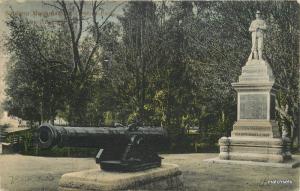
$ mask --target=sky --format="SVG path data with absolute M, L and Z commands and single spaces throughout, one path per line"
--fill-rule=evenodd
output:
M 10 56 L 5 52 L 3 45 L 4 40 L 5 42 L 5 37 L 10 33 L 5 23 L 9 12 L 13 10 L 17 13 L 21 14 L 36 22 L 42 22 L 44 15 L 51 15 L 47 18 L 54 19 L 59 19 L 58 11 L 54 8 L 50 6 L 45 5 L 43 2 L 49 3 L 53 3 L 53 1 L 37 0 L 0 0 L 0 103 L 2 103 L 5 98 L 5 94 L 4 90 L 5 88 L 5 84 L 4 80 L 6 72 L 6 64 Z M 120 1 L 106 1 L 104 5 L 104 17 L 109 14 L 112 9 L 117 5 L 121 3 Z M 0 114 L 0 124 L 11 123 L 16 124 L 15 121 L 8 117 L 6 113 L 3 115 Z M 89 1 L 85 3 L 85 9 L 83 10 L 85 17 L 90 17 L 90 10 L 91 5 Z M 114 16 L 122 15 L 122 6 L 115 10 Z

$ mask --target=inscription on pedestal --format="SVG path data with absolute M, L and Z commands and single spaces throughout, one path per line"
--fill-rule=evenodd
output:
M 240 95 L 240 119 L 267 119 L 267 95 L 261 94 L 250 94 L 246 95 Z
M 235 132 L 234 135 L 237 136 L 249 136 L 262 137 L 260 136 L 264 137 L 268 137 L 272 136 L 268 133 L 264 133 L 254 132 Z
M 241 131 L 253 130 L 258 131 L 270 131 L 272 130 L 271 127 L 255 126 L 238 126 L 234 127 L 234 130 L 238 131 L 242 130 Z
M 266 72 L 265 68 L 255 68 L 257 67 L 253 68 L 247 67 L 249 68 L 244 68 L 243 67 L 242 72 L 247 73 L 253 74 L 254 73 L 255 74 L 262 73 Z

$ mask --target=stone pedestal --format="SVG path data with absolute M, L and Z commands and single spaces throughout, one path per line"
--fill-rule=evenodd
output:
M 278 126 L 275 120 L 275 106 L 276 86 L 271 67 L 266 61 L 258 60 L 249 60 L 242 69 L 242 73 L 239 78 L 239 82 L 231 84 L 237 92 L 237 121 L 234 125 L 231 133 L 231 137 L 223 137 L 219 139 L 220 151 L 219 158 L 223 160 L 233 160 L 248 161 L 281 163 L 292 158 L 289 148 L 290 142 L 289 138 L 281 139 Z
M 114 190 L 182 190 L 181 172 L 177 165 L 171 164 L 162 164 L 161 167 L 138 172 L 132 172 L 128 173 L 120 172 L 111 172 L 103 171 L 99 169 L 94 169 L 71 173 L 65 174 L 61 177 L 59 184 L 59 191 L 70 191 L 93 190 L 103 190 L 107 191 Z

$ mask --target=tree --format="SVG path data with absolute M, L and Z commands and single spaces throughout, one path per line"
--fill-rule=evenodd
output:
M 62 22 L 67 28 L 66 33 L 67 39 L 66 43 L 70 46 L 71 53 L 70 54 L 72 58 L 70 63 L 64 63 L 68 65 L 72 64 L 72 68 L 69 72 L 69 84 L 70 84 L 68 104 L 68 121 L 73 125 L 87 124 L 89 120 L 86 118 L 87 106 L 90 100 L 91 100 L 93 84 L 93 76 L 98 75 L 97 72 L 99 64 L 95 58 L 97 54 L 100 50 L 102 30 L 113 13 L 121 4 L 116 5 L 111 11 L 103 20 L 102 22 L 99 22 L 98 14 L 103 7 L 104 3 L 103 1 L 98 2 L 94 0 L 91 4 L 91 10 L 92 8 L 91 16 L 92 24 L 84 23 L 87 20 L 83 14 L 85 3 L 84 1 L 65 2 L 64 0 L 58 0 L 54 3 L 45 3 L 45 4 L 55 8 L 63 14 L 63 18 Z M 83 32 L 88 31 L 87 34 Z
M 37 120 L 38 116 L 25 116 L 29 113 L 39 114 L 39 121 L 54 119 L 58 111 L 62 110 L 68 117 L 69 124 L 85 124 L 90 121 L 86 117 L 87 106 L 93 96 L 92 89 L 94 86 L 94 76 L 99 74 L 99 64 L 96 59 L 100 48 L 101 32 L 106 25 L 108 20 L 120 4 L 114 7 L 104 20 L 100 23 L 97 15 L 105 3 L 95 1 L 91 4 L 92 12 L 92 19 L 87 19 L 83 15 L 84 1 L 75 2 L 56 1 L 56 3 L 44 3 L 47 5 L 55 8 L 62 12 L 63 16 L 62 20 L 56 21 L 46 18 L 49 23 L 43 26 L 35 24 L 20 16 L 13 14 L 7 24 L 11 31 L 7 45 L 8 50 L 12 55 L 10 70 L 8 77 L 9 84 L 7 91 L 11 97 L 6 103 L 6 108 L 11 111 L 13 115 L 17 115 L 26 119 L 30 119 Z M 22 84 L 22 88 L 18 87 Z M 92 24 L 88 23 L 91 20 Z
M 9 113 L 11 115 L 17 116 L 25 120 L 36 121 L 42 122 L 49 120 L 53 121 L 59 109 L 63 108 L 65 95 L 63 82 L 66 80 L 64 72 L 66 69 L 61 63 L 44 57 L 44 55 L 54 55 L 58 52 L 64 53 L 64 46 L 51 46 L 49 45 L 58 43 L 61 39 L 50 32 L 45 28 L 33 24 L 27 20 L 17 15 L 12 12 L 7 23 L 11 35 L 7 38 L 6 47 L 11 56 L 8 66 L 8 73 L 6 79 L 7 87 L 6 89 L 7 99 L 4 104 L 6 109 Z
M 119 104 L 117 108 L 119 111 L 119 117 L 124 122 L 128 122 L 127 120 L 131 118 L 129 121 L 139 120 L 145 122 L 150 122 L 147 113 L 147 104 L 151 103 L 151 98 L 153 92 L 150 88 L 149 83 L 152 75 L 152 71 L 154 66 L 157 53 L 156 47 L 157 43 L 156 38 L 158 22 L 155 14 L 156 8 L 155 4 L 152 2 L 129 2 L 124 8 L 124 15 L 118 18 L 122 26 L 122 37 L 120 41 L 114 43 L 114 49 L 107 50 L 107 54 L 112 55 L 111 66 L 109 73 L 109 81 L 111 85 L 110 87 L 113 91 L 116 98 L 115 101 Z

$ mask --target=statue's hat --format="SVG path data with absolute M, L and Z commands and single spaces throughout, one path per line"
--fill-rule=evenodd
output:
M 258 9 L 256 13 L 257 14 L 261 14 L 261 13 Z

